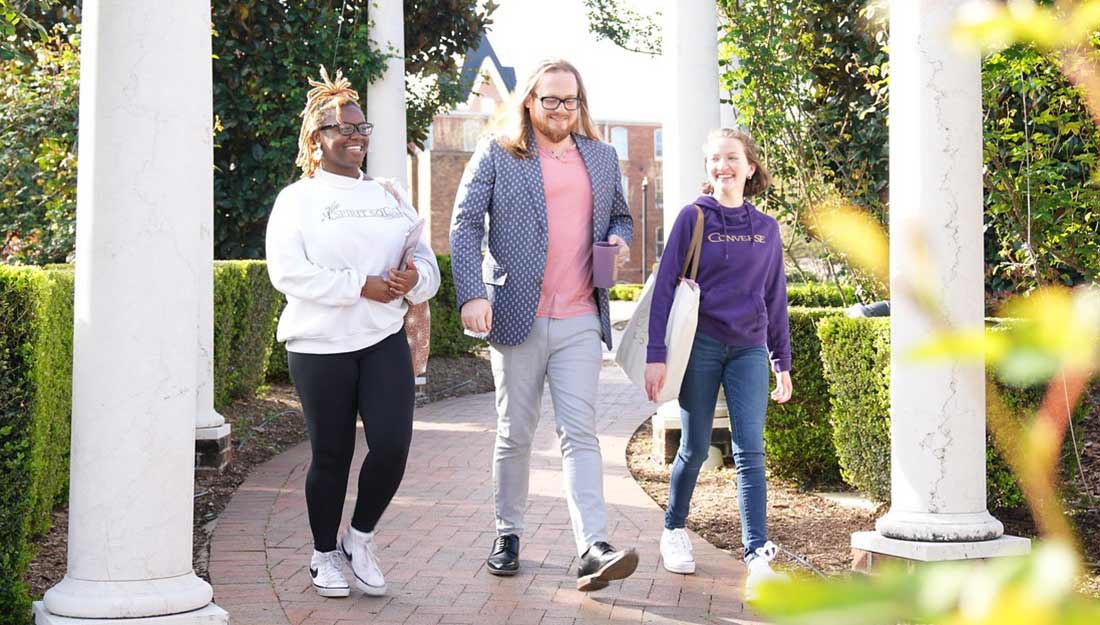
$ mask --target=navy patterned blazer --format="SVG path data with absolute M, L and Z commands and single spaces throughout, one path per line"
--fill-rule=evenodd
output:
M 504 345 L 518 345 L 526 340 L 535 319 L 547 257 L 548 231 L 546 200 L 538 155 L 519 159 L 504 148 L 494 136 L 482 140 L 467 166 L 457 192 L 450 231 L 451 260 L 458 307 L 475 298 L 487 298 L 492 304 L 492 324 L 488 341 Z M 592 187 L 593 209 L 593 241 L 606 241 L 610 235 L 618 235 L 629 243 L 632 239 L 632 218 L 623 192 L 617 152 L 611 145 L 575 134 L 573 138 L 588 172 Z M 595 289 L 603 342 L 611 349 L 608 293 L 606 289 Z M 488 219 L 488 250 L 483 259 L 481 247 L 486 225 L 486 215 Z

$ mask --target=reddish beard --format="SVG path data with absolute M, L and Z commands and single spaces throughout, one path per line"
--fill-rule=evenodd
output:
M 570 135 L 572 131 L 571 127 L 564 130 L 551 126 L 540 119 L 532 115 L 531 120 L 533 127 L 540 133 L 545 136 L 553 143 L 557 143 L 562 141 Z

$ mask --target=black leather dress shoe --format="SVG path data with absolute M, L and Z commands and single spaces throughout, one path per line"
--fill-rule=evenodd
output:
M 509 534 L 498 536 L 495 541 L 492 551 L 486 562 L 489 573 L 498 576 L 508 576 L 515 575 L 519 567 L 519 536 Z
M 635 572 L 638 564 L 638 555 L 633 548 L 617 551 L 607 542 L 599 541 L 590 546 L 582 556 L 578 571 L 577 589 L 581 591 L 599 590 L 607 586 L 610 581 L 626 578 Z

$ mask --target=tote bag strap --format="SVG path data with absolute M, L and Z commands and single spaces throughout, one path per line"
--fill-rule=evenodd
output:
M 681 280 L 686 277 L 694 281 L 697 277 L 704 227 L 704 215 L 702 209 L 696 204 L 697 217 L 693 230 L 691 242 L 684 260 L 683 266 L 680 275 Z

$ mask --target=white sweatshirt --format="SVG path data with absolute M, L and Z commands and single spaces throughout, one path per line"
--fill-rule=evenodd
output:
M 366 299 L 359 294 L 368 276 L 384 276 L 399 264 L 404 238 L 415 219 L 375 180 L 355 179 L 318 170 L 312 178 L 300 180 L 283 189 L 278 195 L 268 222 L 266 237 L 267 268 L 274 287 L 287 296 L 287 304 L 278 323 L 277 340 L 286 342 L 287 351 L 318 354 L 350 352 L 368 347 L 401 330 L 408 302 L 421 303 L 436 295 L 440 284 L 440 274 L 426 226 L 413 255 L 419 282 L 402 298 L 386 303 Z

